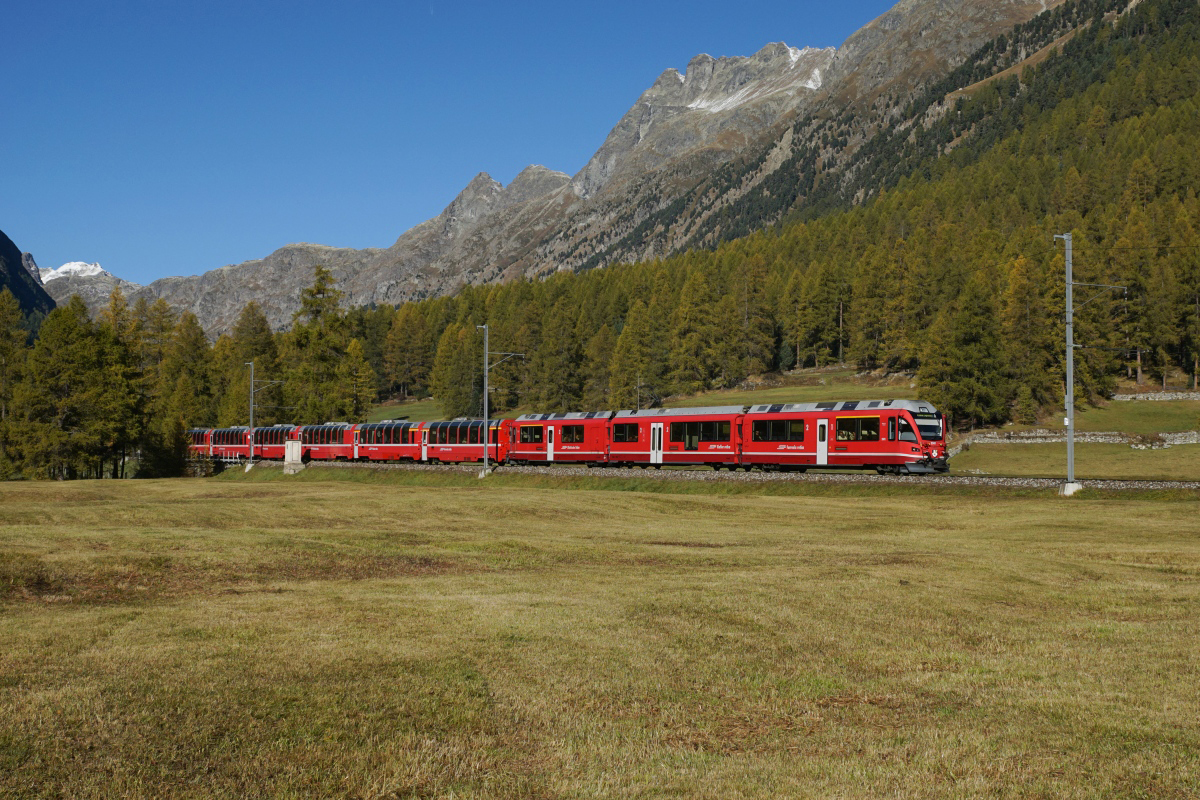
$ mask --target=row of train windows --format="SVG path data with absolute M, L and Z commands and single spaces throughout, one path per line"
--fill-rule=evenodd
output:
M 483 444 L 481 439 L 483 422 L 466 426 L 449 426 L 432 429 L 429 433 L 429 444 Z M 491 428 L 491 444 L 497 444 L 497 429 Z
M 560 443 L 584 443 L 584 425 L 561 425 L 558 434 Z M 543 427 L 539 425 L 522 425 L 520 429 L 518 441 L 525 444 L 538 444 L 544 441 Z
M 715 421 L 679 422 L 671 422 L 670 427 L 670 442 L 675 443 L 683 443 L 686 450 L 697 450 L 700 442 L 729 442 L 731 438 L 731 423 L 727 420 Z
M 835 420 L 835 437 L 837 442 L 872 442 L 879 441 L 881 437 L 881 425 L 879 417 L 844 417 Z M 890 417 L 887 421 L 887 440 L 892 441 L 898 440 L 917 443 L 917 437 L 910 423 L 902 418 Z
M 389 425 L 360 429 L 359 438 L 360 444 L 406 444 L 415 443 L 415 436 L 410 443 L 410 430 L 413 430 L 412 426 L 398 426 Z
M 256 429 L 254 433 L 255 444 L 260 445 L 277 445 L 285 443 L 290 429 L 286 428 L 271 428 L 269 429 Z
M 769 442 L 784 441 L 799 442 L 804 441 L 805 424 L 803 420 L 795 419 L 791 420 L 757 420 L 752 423 L 752 439 L 756 442 Z
M 213 432 L 212 439 L 212 444 L 221 446 L 240 445 L 245 444 L 246 438 L 246 432 L 239 430 L 218 430 Z
M 206 431 L 202 430 L 190 431 L 191 440 L 193 445 L 203 445 L 205 442 Z
M 314 444 L 318 445 L 327 444 L 340 444 L 344 443 L 344 428 L 320 428 L 310 429 L 306 428 L 301 430 L 301 441 L 305 444 Z

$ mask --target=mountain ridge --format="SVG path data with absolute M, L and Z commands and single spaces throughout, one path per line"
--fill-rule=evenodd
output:
M 945 72 L 962 53 L 1048 6 L 1042 2 L 963 0 L 905 0 L 855 33 L 840 48 L 795 48 L 776 41 L 752 55 L 715 58 L 702 53 L 691 59 L 684 73 L 665 69 L 611 130 L 593 157 L 573 176 L 536 166 L 528 167 L 506 187 L 481 171 L 438 215 L 401 234 L 390 247 L 359 250 L 295 244 L 285 246 L 264 257 L 193 276 L 161 279 L 134 292 L 194 311 L 210 334 L 228 330 L 246 301 L 258 300 L 274 328 L 286 327 L 317 262 L 331 269 L 350 305 L 395 304 L 456 291 L 462 285 L 544 276 L 559 270 L 577 271 L 611 263 L 654 259 L 692 247 L 707 247 L 729 235 L 721 213 L 739 204 L 799 151 L 834 130 L 826 121 L 848 113 L 876 116 L 875 126 L 901 102 Z M 717 188 L 713 175 L 755 152 L 757 161 L 726 187 Z M 832 159 L 866 139 L 865 134 L 822 147 L 822 158 Z M 797 120 L 820 118 L 823 126 L 797 127 Z M 777 217 L 762 216 L 759 227 L 771 224 Z

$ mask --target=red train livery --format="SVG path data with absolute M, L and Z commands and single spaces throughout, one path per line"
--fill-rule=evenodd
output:
M 908 400 L 872 400 L 791 404 L 537 414 L 526 414 L 514 420 L 458 420 L 420 423 L 392 420 L 368 424 L 331 423 L 302 426 L 279 425 L 251 430 L 245 427 L 190 431 L 193 453 L 216 460 L 282 459 L 287 440 L 299 441 L 303 460 L 394 461 L 457 463 L 483 461 L 486 439 L 488 460 L 500 464 L 578 464 L 627 467 L 698 466 L 744 470 L 873 469 L 881 473 L 916 474 L 948 471 L 944 418 L 930 403 Z

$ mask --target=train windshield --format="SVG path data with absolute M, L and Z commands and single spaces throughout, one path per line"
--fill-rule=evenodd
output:
M 943 423 L 943 418 L 941 412 L 927 413 L 917 413 L 913 412 L 912 416 L 917 425 L 921 438 L 926 441 L 939 441 L 944 438 Z

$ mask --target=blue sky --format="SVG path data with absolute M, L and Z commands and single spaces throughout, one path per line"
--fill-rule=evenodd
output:
M 1 151 L 5 158 L 0 228 L 43 267 L 92 260 L 122 277 L 142 284 L 167 275 L 187 275 L 266 255 L 286 243 L 301 241 L 351 247 L 389 247 L 402 232 L 441 211 L 476 173 L 484 170 L 505 184 L 532 162 L 574 175 L 586 162 L 616 122 L 665 68 L 683 69 L 694 54 L 749 55 L 771 40 L 798 46 L 835 46 L 892 5 L 886 0 L 723 2 L 470 2 L 354 0 L 343 2 L 179 2 L 175 0 L 42 0 L 6 3 L 0 21 L 7 38 L 0 52 Z

